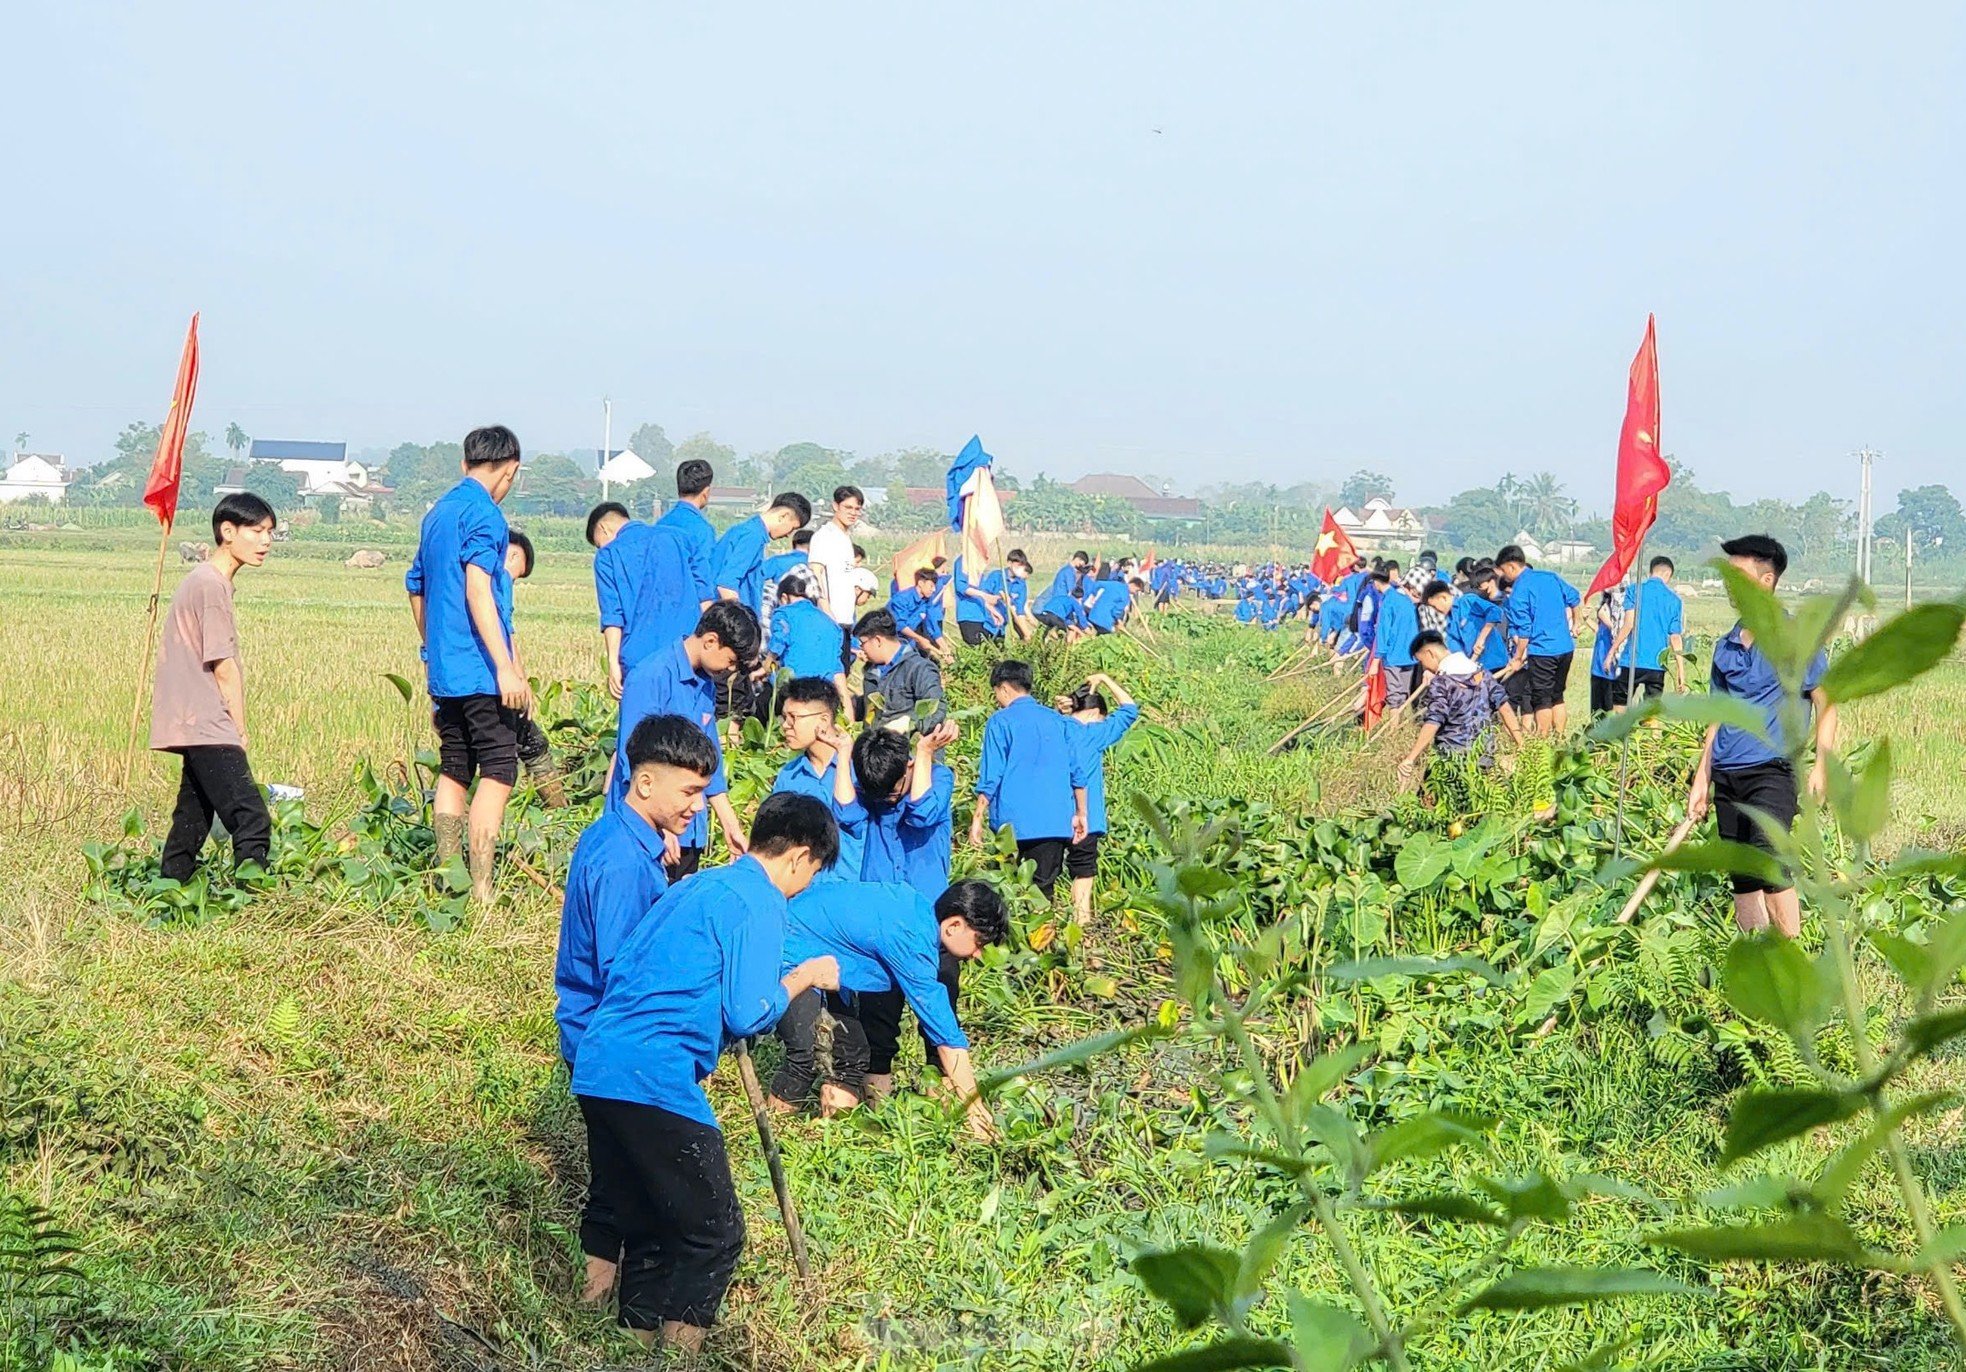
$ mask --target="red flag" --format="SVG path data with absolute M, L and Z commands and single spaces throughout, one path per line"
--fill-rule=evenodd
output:
M 1658 494 L 1670 481 L 1670 471 L 1658 447 L 1660 417 L 1655 322 L 1649 314 L 1645 337 L 1630 369 L 1627 410 L 1619 444 L 1613 517 L 1613 550 L 1590 585 L 1587 595 L 1594 595 L 1621 582 L 1634 565 L 1645 537 L 1657 515 Z
M 1145 556 L 1137 570 L 1143 576 L 1154 568 L 1157 560 L 1154 547 L 1150 546 Z
M 1337 522 L 1330 508 L 1326 507 L 1320 534 L 1315 546 L 1311 567 L 1312 575 L 1327 585 L 1335 584 L 1358 556 L 1355 546 Z
M 143 495 L 143 502 L 154 510 L 165 532 L 172 528 L 178 505 L 183 453 L 199 373 L 198 315 L 194 312 L 184 346 L 170 409 L 163 424 L 159 444 Z
M 1383 661 L 1375 656 L 1370 660 L 1365 681 L 1365 693 L 1361 719 L 1364 730 L 1370 732 L 1381 718 L 1386 700 L 1387 690 Z

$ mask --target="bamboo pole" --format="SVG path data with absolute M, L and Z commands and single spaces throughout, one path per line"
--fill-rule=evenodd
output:
M 144 703 L 147 692 L 161 595 L 162 577 L 171 526 L 162 523 L 153 579 L 153 586 L 148 601 L 144 647 L 134 689 L 131 714 L 127 730 L 120 787 L 125 791 L 129 789 Z
M 1293 740 L 1305 731 L 1317 724 L 1327 722 L 1343 711 L 1341 707 L 1354 703 L 1358 696 L 1359 686 L 1355 683 L 1348 683 L 1339 694 L 1315 711 L 1301 723 L 1290 731 L 1268 750 L 1268 756 L 1276 756 Z
M 1621 925 L 1631 922 L 1643 902 L 1657 884 L 1664 869 L 1656 867 L 1647 872 L 1614 922 Z M 1671 834 L 1661 853 L 1661 857 L 1674 851 L 1690 834 L 1696 821 L 1689 816 Z
M 738 1040 L 734 1049 L 741 1081 L 752 1109 L 762 1148 L 802 1288 L 810 1295 L 812 1279 L 807 1248 L 802 1223 L 783 1168 L 781 1157 L 770 1121 L 768 1104 L 750 1053 L 748 1040 Z

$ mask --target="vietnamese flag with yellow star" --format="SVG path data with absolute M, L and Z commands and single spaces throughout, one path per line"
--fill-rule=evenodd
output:
M 1312 575 L 1326 585 L 1335 585 L 1344 571 L 1349 570 L 1357 556 L 1356 548 L 1336 520 L 1330 508 L 1326 507 L 1320 534 L 1315 546 L 1311 567 Z
M 1659 450 L 1660 411 L 1655 322 L 1649 314 L 1644 339 L 1629 372 L 1628 403 L 1619 445 L 1612 529 L 1614 549 L 1591 583 L 1587 595 L 1595 595 L 1621 582 L 1635 564 L 1646 535 L 1657 516 L 1659 494 L 1670 481 L 1670 470 Z

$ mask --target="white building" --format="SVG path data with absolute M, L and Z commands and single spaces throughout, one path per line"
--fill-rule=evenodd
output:
M 370 472 L 364 464 L 346 458 L 346 443 L 255 439 L 248 453 L 249 461 L 275 463 L 281 470 L 301 477 L 303 496 L 339 493 L 338 488 L 367 488 L 370 483 Z
M 1564 538 L 1544 543 L 1525 530 L 1519 530 L 1513 542 L 1522 548 L 1525 556 L 1532 565 L 1584 565 L 1598 560 L 1596 550 L 1592 544 L 1579 540 Z
M 73 479 L 67 472 L 62 455 L 15 453 L 6 471 L 0 475 L 0 503 L 14 502 L 36 496 L 46 497 L 51 503 L 63 503 L 68 486 Z
M 1343 506 L 1333 513 L 1334 519 L 1361 553 L 1376 554 L 1395 551 L 1417 552 L 1421 550 L 1430 531 L 1426 518 L 1413 509 L 1392 506 L 1388 499 L 1375 496 L 1364 503 L 1358 512 Z
M 656 474 L 654 469 L 630 448 L 614 451 L 599 467 L 597 473 L 598 479 L 610 485 L 626 485 L 652 477 Z

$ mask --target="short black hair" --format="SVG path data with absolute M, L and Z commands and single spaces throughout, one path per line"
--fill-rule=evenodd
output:
M 659 714 L 646 717 L 636 724 L 629 737 L 625 755 L 631 772 L 645 765 L 673 766 L 706 778 L 715 772 L 718 759 L 715 746 L 701 728 L 685 717 L 673 714 Z
M 1408 652 L 1416 656 L 1422 648 L 1432 646 L 1446 647 L 1444 636 L 1438 631 L 1429 629 L 1421 631 L 1411 642 Z
M 231 523 L 237 528 L 255 527 L 270 520 L 277 522 L 277 515 L 272 505 L 262 497 L 249 491 L 229 493 L 221 498 L 213 510 L 211 523 L 215 543 L 221 542 L 220 526 L 225 523 Z
M 806 848 L 822 869 L 833 867 L 840 849 L 838 829 L 830 807 L 809 795 L 790 792 L 775 792 L 766 797 L 755 812 L 749 835 L 749 853 L 760 858 L 779 857 L 796 848 Z
M 1096 709 L 1104 716 L 1110 713 L 1108 704 L 1102 692 L 1088 682 L 1080 685 L 1068 698 L 1070 711 L 1075 714 L 1081 710 Z
M 694 630 L 695 635 L 715 633 L 723 645 L 736 651 L 740 664 L 753 663 L 758 658 L 761 636 L 758 619 L 748 607 L 736 601 L 717 600 L 703 610 Z
M 1662 554 L 1652 558 L 1648 565 L 1648 572 L 1655 572 L 1662 567 L 1671 572 L 1676 572 L 1676 565 L 1670 557 Z
M 1477 584 L 1482 581 L 1494 578 L 1496 574 L 1496 567 L 1494 562 L 1486 558 L 1472 561 L 1467 573 L 1470 582 Z
M 857 736 L 852 747 L 852 769 L 860 785 L 863 805 L 869 798 L 884 803 L 904 775 L 912 754 L 912 747 L 904 735 L 889 729 L 870 729 Z
M 1751 534 L 1721 542 L 1721 551 L 1729 557 L 1744 557 L 1771 567 L 1777 580 L 1786 572 L 1789 560 L 1785 547 L 1771 536 L 1760 534 Z
M 939 580 L 939 574 L 932 566 L 924 566 L 916 569 L 913 574 L 912 579 L 918 581 L 924 578 L 934 581 Z
M 854 556 L 864 560 L 867 555 L 863 546 L 857 543 L 853 543 L 852 548 Z
M 1437 578 L 1427 583 L 1421 594 L 1421 600 L 1426 601 L 1441 593 L 1453 594 L 1453 588 L 1449 582 Z
M 1017 563 L 1029 571 L 1031 567 L 1031 562 L 1022 548 L 1013 548 L 1006 555 L 1006 563 Z
M 853 627 L 853 635 L 862 639 L 873 637 L 891 639 L 898 639 L 898 631 L 893 615 L 885 609 L 874 609 L 863 614 Z
M 823 704 L 838 710 L 838 694 L 833 682 L 826 678 L 811 676 L 793 678 L 781 685 L 778 703 L 779 714 L 783 714 L 787 706 L 792 703 Z
M 1462 556 L 1455 564 L 1456 573 L 1464 576 L 1468 575 L 1475 562 L 1472 557 Z
M 688 497 L 700 494 L 712 485 L 714 478 L 713 466 L 704 459 L 688 459 L 678 465 L 675 476 L 678 497 Z
M 800 528 L 810 522 L 812 511 L 810 501 L 802 494 L 795 492 L 781 492 L 773 497 L 768 508 L 785 508 L 796 514 Z
M 795 549 L 809 547 L 813 537 L 813 531 L 809 528 L 800 528 L 791 535 L 791 546 Z
M 1401 570 L 1402 565 L 1397 559 L 1387 558 L 1384 563 L 1384 569 L 1390 575 Z
M 1070 561 L 1084 560 L 1090 564 L 1091 559 L 1089 553 L 1082 549 L 1073 551 Z
M 597 527 L 602 520 L 610 516 L 618 516 L 624 520 L 631 519 L 630 512 L 622 503 L 610 500 L 599 503 L 590 512 L 586 520 L 585 537 L 590 546 L 595 544 Z
M 510 546 L 518 548 L 524 555 L 524 566 L 518 577 L 522 579 L 530 576 L 536 563 L 536 555 L 533 543 L 528 535 L 518 529 L 508 529 L 508 542 Z
M 516 435 L 505 425 L 492 425 L 474 429 L 466 435 L 463 445 L 463 460 L 467 466 L 474 467 L 520 461 L 521 447 Z
M 781 602 L 809 598 L 815 587 L 809 577 L 799 572 L 794 571 L 781 578 L 776 587 L 777 596 Z
M 865 503 L 864 493 L 856 486 L 848 484 L 837 487 L 833 492 L 832 501 L 835 506 L 847 500 L 851 499 Z
M 989 681 L 992 690 L 1000 685 L 1010 685 L 1028 694 L 1033 690 L 1033 674 L 1030 665 L 1024 661 L 1013 659 L 1004 659 L 996 663 L 991 670 Z
M 1006 940 L 1009 930 L 1007 910 L 1003 898 L 993 886 L 983 880 L 972 878 L 954 882 L 935 900 L 934 907 L 938 922 L 959 917 L 975 932 L 984 945 L 1000 944 Z
M 1509 544 L 1503 546 L 1495 556 L 1494 563 L 1497 568 L 1510 563 L 1526 564 L 1527 560 L 1521 545 Z

